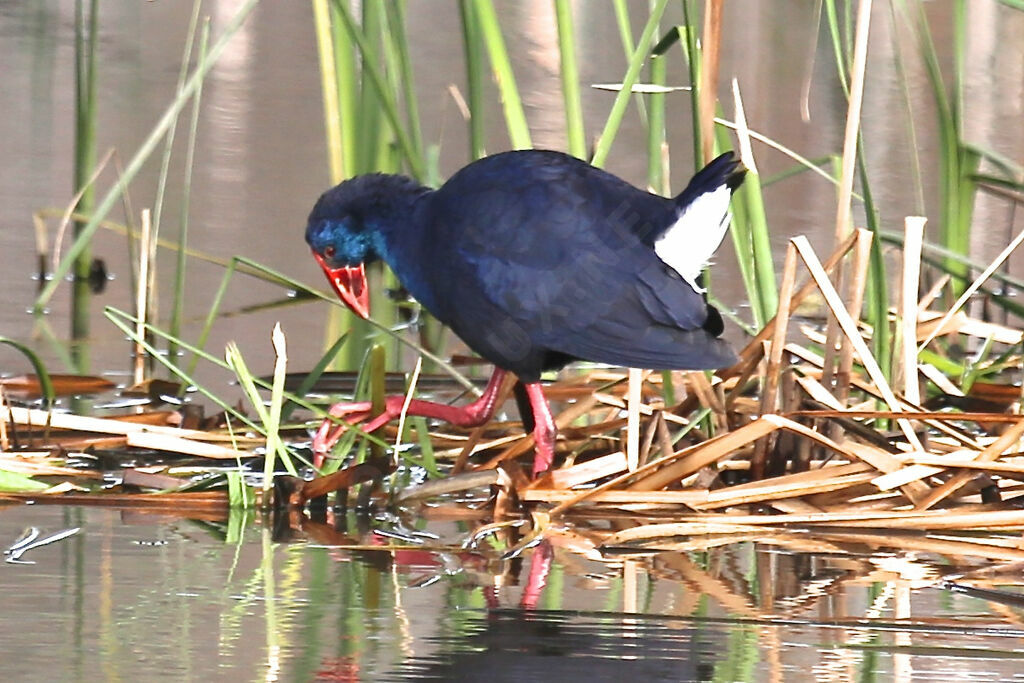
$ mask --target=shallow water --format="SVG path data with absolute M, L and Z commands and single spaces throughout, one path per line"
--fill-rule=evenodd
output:
M 383 548 L 396 533 L 411 538 L 413 527 L 385 514 L 373 519 L 351 515 L 331 525 L 304 520 L 268 528 L 250 518 L 194 520 L 136 511 L 9 504 L 0 509 L 0 545 L 7 546 L 29 526 L 51 533 L 69 527 L 82 528 L 74 537 L 27 552 L 21 559 L 34 564 L 0 564 L 0 646 L 5 680 L 114 680 L 259 680 L 619 680 L 628 675 L 654 681 L 937 680 L 1023 680 L 1024 609 L 920 585 L 913 575 L 964 561 L 921 553 L 863 551 L 837 544 L 832 555 L 749 543 L 726 545 L 699 552 L 666 552 L 628 559 L 582 554 L 556 538 L 514 560 L 500 561 L 495 552 L 454 550 L 470 529 L 469 522 L 416 523 L 425 546 L 391 551 Z

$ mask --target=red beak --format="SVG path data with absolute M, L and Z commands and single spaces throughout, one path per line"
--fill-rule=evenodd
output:
M 364 319 L 369 318 L 369 293 L 364 264 L 352 267 L 331 268 L 320 254 L 314 250 L 313 254 L 338 296 L 351 310 Z

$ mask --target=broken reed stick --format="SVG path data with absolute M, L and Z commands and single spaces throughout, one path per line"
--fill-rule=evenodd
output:
M 952 278 L 950 274 L 944 273 L 920 299 L 917 306 L 918 311 L 924 311 L 928 309 L 934 301 L 941 293 L 943 288 L 949 283 Z
M 253 453 L 238 450 L 211 443 L 202 442 L 170 435 L 143 431 L 138 431 L 127 434 L 127 446 L 191 455 L 204 458 L 236 460 L 251 457 Z
M 805 237 L 799 236 L 792 240 L 804 262 L 847 338 L 853 346 L 872 381 L 891 410 L 896 412 L 901 411 L 901 405 L 892 391 L 881 370 L 860 334 L 855 323 L 846 309 Z M 924 450 L 910 423 L 903 418 L 896 421 L 914 450 Z
M 627 446 L 626 451 L 627 469 L 634 472 L 639 464 L 640 424 L 640 406 L 642 398 L 642 385 L 644 378 L 644 371 L 638 368 L 628 368 L 627 433 Z
M 148 310 L 150 273 L 151 214 L 149 209 L 144 209 L 141 214 L 141 233 L 138 256 L 139 260 L 137 288 L 136 293 L 136 338 L 134 360 L 133 382 L 140 385 L 145 379 L 145 362 L 146 354 L 144 341 L 146 337 L 146 325 Z
M 703 371 L 686 372 L 688 383 L 688 389 L 696 396 L 701 407 L 710 409 L 712 422 L 717 431 L 728 431 L 728 417 L 723 402 L 719 400 L 711 383 Z
M 1007 449 L 1016 444 L 1024 434 L 1024 415 L 1018 422 L 1011 427 L 977 455 L 974 460 L 979 463 L 997 460 Z M 940 502 L 957 491 L 978 475 L 977 473 L 959 472 L 942 485 L 933 490 L 932 494 L 916 506 L 915 510 L 927 510 Z
M 701 151 L 704 165 L 712 160 L 714 151 L 715 107 L 717 100 L 717 89 L 722 30 L 723 8 L 723 0 L 705 0 L 705 11 L 701 44 L 702 62 L 700 72 L 699 110 L 701 133 Z
M 854 49 L 844 139 L 841 173 L 835 227 L 835 240 L 837 244 L 846 239 L 851 231 L 851 208 L 858 139 L 859 135 L 866 68 L 868 40 L 870 31 L 872 0 L 862 0 L 859 4 L 855 27 Z
M 9 415 L 15 424 L 73 430 L 106 434 L 116 434 L 123 435 L 146 432 L 202 441 L 230 441 L 230 437 L 223 434 L 155 425 L 104 418 L 88 417 L 42 410 L 9 406 L 6 414 L 0 415 L 0 419 L 6 419 Z
M 664 458 L 656 462 L 665 466 L 648 474 L 641 469 L 636 474 L 643 473 L 647 475 L 631 486 L 629 490 L 655 490 L 663 488 L 690 475 L 711 464 L 732 456 L 740 449 L 779 429 L 785 429 L 813 440 L 846 457 L 854 457 L 840 445 L 815 431 L 793 421 L 774 414 L 765 415 L 735 430 L 678 452 L 672 458 L 669 465 Z
M 760 405 L 760 415 L 775 413 L 778 409 L 777 398 L 779 378 L 782 368 L 783 352 L 789 325 L 790 303 L 795 285 L 797 262 L 797 254 L 794 246 L 790 243 L 787 247 L 780 290 L 779 307 L 776 316 L 776 322 L 770 348 L 767 370 Z M 756 442 L 751 462 L 751 474 L 754 480 L 762 479 L 765 475 L 767 455 L 772 440 L 767 437 Z
M 918 301 L 920 282 L 920 271 L 922 247 L 926 218 L 918 216 L 907 216 L 904 225 L 905 235 L 903 252 L 903 261 L 901 306 L 902 352 L 901 356 L 904 384 L 904 398 L 913 403 L 920 403 L 920 384 L 918 380 L 917 363 L 918 352 L 917 343 Z
M 852 269 L 852 275 L 849 281 L 847 296 L 848 309 L 859 316 L 863 308 L 864 295 L 867 281 L 868 268 L 870 264 L 870 251 L 873 239 L 873 235 L 869 230 L 859 229 L 855 231 L 856 239 Z M 853 350 L 851 345 L 844 343 L 840 350 L 839 366 L 835 381 L 835 394 L 840 404 L 845 405 L 849 395 L 850 380 L 853 364 Z M 833 439 L 841 437 L 841 431 L 830 435 Z
M 869 464 L 884 475 L 889 475 L 905 469 L 905 462 L 880 448 L 847 440 L 843 445 L 854 454 L 860 460 Z M 871 480 L 873 484 L 883 491 L 898 487 L 911 503 L 916 504 L 928 496 L 931 491 L 930 487 L 919 479 L 924 477 L 917 477 L 905 483 L 894 484 L 890 486 L 878 483 L 877 479 Z
M 919 350 L 923 350 L 936 336 L 943 332 L 943 328 L 948 322 L 962 307 L 967 301 L 1024 240 L 1024 231 L 1020 231 L 1007 246 L 972 283 L 963 293 L 946 313 L 924 341 L 918 346 Z
M 777 316 L 768 321 L 765 325 L 747 344 L 740 353 L 740 360 L 732 366 L 718 371 L 717 374 L 722 380 L 740 376 L 746 377 L 752 372 L 752 368 L 761 360 L 763 352 L 763 343 L 773 337 Z M 850 235 L 832 254 L 824 263 L 823 268 L 827 273 L 831 273 L 856 242 L 856 235 Z M 790 300 L 790 310 L 794 310 L 815 290 L 815 283 L 813 279 L 807 279 L 800 287 Z M 738 383 L 732 393 L 737 394 L 743 391 L 745 382 Z

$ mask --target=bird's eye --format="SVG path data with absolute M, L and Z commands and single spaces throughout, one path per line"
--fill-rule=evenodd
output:
M 335 255 L 336 251 L 334 246 L 326 246 L 323 251 L 323 255 L 328 259 L 333 259 Z

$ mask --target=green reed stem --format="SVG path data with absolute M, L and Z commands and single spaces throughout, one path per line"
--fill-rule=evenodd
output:
M 55 270 L 51 281 L 44 286 L 34 305 L 34 312 L 40 315 L 72 267 L 88 250 L 92 236 L 157 146 L 182 109 L 198 88 L 202 80 L 220 57 L 230 40 L 240 28 L 259 0 L 245 0 L 226 25 L 223 32 L 210 50 L 205 61 L 199 63 L 180 94 L 173 100 L 127 165 L 124 172 L 99 203 Z
M 96 162 L 96 86 L 97 82 L 96 63 L 98 24 L 98 0 L 90 0 L 87 17 L 84 0 L 75 0 L 75 131 L 74 190 L 84 189 L 75 210 L 85 214 L 91 213 L 95 202 L 95 190 L 89 179 Z M 76 243 L 82 241 L 82 246 L 62 271 L 58 269 L 50 283 L 55 287 L 74 264 L 74 277 L 72 288 L 71 336 L 75 340 L 88 339 L 90 332 L 90 302 L 89 275 L 92 259 L 87 236 L 89 232 L 88 224 L 75 221 L 74 228 Z M 78 372 L 88 372 L 88 355 L 81 346 L 75 345 L 72 352 Z
M 486 154 L 485 148 L 486 138 L 483 97 L 484 93 L 483 72 L 484 44 L 473 0 L 459 0 L 458 4 L 461 22 L 467 86 L 467 104 L 469 112 L 469 152 L 471 160 L 479 159 Z
M 586 157 L 586 143 L 578 69 L 575 51 L 576 47 L 571 4 L 568 0 L 554 0 L 561 65 L 560 71 L 566 118 L 566 123 L 569 153 L 581 159 Z
M 201 108 L 202 86 L 195 91 L 187 142 L 179 222 L 178 242 L 180 246 L 177 252 L 173 294 L 172 311 L 169 328 L 172 336 L 176 337 L 180 336 L 184 312 L 187 253 L 186 248 L 188 236 L 190 201 L 196 147 Z M 202 60 L 205 56 L 208 45 L 209 33 L 209 19 L 204 22 L 200 37 L 199 50 L 199 59 Z M 173 345 L 168 348 L 168 353 L 173 356 L 177 349 Z
M 658 0 L 653 8 L 633 54 L 629 62 L 626 73 L 623 78 L 621 90 L 617 93 L 613 105 L 597 143 L 591 163 L 595 166 L 602 167 L 606 161 L 621 123 L 634 86 L 652 45 L 652 39 L 663 14 L 668 0 Z
M 473 5 L 475 12 L 477 26 L 481 32 L 489 57 L 494 77 L 500 94 L 510 141 L 512 149 L 530 149 L 533 145 L 516 81 L 495 9 L 491 0 L 476 0 Z

